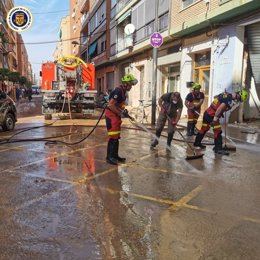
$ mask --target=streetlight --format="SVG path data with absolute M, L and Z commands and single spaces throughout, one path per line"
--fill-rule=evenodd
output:
M 88 44 L 85 46 L 87 46 L 86 51 L 87 56 L 86 59 L 86 63 L 89 63 L 89 59 L 88 48 Z M 76 41 L 72 41 L 72 45 L 73 43 L 75 48 L 76 45 L 80 46 L 84 46 L 84 44 L 80 44 L 80 43 Z

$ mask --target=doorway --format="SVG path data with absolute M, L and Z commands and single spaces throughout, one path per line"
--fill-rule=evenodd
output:
M 210 51 L 207 52 L 198 54 L 195 54 L 195 58 L 194 75 L 194 81 L 200 83 L 200 84 L 202 87 L 201 91 L 204 93 L 205 97 L 204 101 L 202 105 L 202 112 L 203 112 L 207 109 L 209 100 L 209 94 L 210 74 Z

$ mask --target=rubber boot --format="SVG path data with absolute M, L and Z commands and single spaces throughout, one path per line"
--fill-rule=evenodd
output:
M 171 148 L 171 143 L 173 139 L 174 133 L 168 133 L 167 140 L 167 146 L 166 150 L 169 151 L 171 151 L 170 146 Z
M 111 164 L 113 165 L 117 165 L 118 163 L 118 161 L 115 156 L 116 151 L 117 139 L 114 139 L 110 138 L 108 142 L 107 150 L 107 154 L 106 161 Z
M 155 148 L 159 143 L 159 141 L 155 138 L 152 143 L 151 146 L 151 148 Z M 160 131 L 156 131 L 156 137 L 159 138 L 160 138 L 161 132 Z
M 187 125 L 187 136 L 192 136 L 192 126 L 193 122 L 188 122 Z
M 198 133 L 196 136 L 194 144 L 194 147 L 199 147 L 197 148 L 205 149 L 206 147 L 204 144 L 203 146 L 201 142 L 204 137 L 204 134 Z
M 215 153 L 215 154 L 226 155 L 228 156 L 229 155 L 229 151 L 228 153 L 227 151 L 223 149 L 222 138 L 221 134 L 220 133 L 216 139 L 214 139 L 214 141 L 215 147 L 213 149 Z
M 116 143 L 115 154 L 115 158 L 119 161 L 117 162 L 125 162 L 126 160 L 126 158 L 121 157 L 118 155 L 119 149 L 119 141 L 117 138 Z
M 197 135 L 197 133 L 195 131 L 196 122 L 192 122 L 191 129 L 191 135 Z

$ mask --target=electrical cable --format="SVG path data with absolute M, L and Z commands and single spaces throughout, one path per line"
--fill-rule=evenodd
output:
M 18 42 L 12 43 L 14 42 L 9 42 L 7 41 L 6 43 L 15 45 L 17 44 L 21 44 L 21 45 L 25 44 L 29 45 L 46 44 L 50 44 L 54 43 L 70 41 L 83 38 L 90 37 L 101 33 L 105 33 L 107 31 L 105 30 L 101 31 L 99 31 L 95 33 L 87 35 L 88 36 L 82 36 L 70 38 L 61 40 L 57 40 L 41 42 Z

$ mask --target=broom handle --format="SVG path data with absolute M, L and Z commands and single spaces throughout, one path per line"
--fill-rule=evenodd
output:
M 176 131 L 180 134 L 183 140 L 189 147 L 195 156 L 196 154 L 196 153 L 194 149 L 190 144 L 185 138 L 181 132 L 181 130 L 180 132 L 176 126 Z M 171 121 L 172 120 L 168 114 L 167 113 L 166 111 L 165 113 L 166 115 L 168 120 L 170 121 L 169 123 L 171 123 Z
M 226 134 L 227 126 L 226 115 L 226 111 L 225 114 L 225 142 L 224 140 L 225 144 L 226 147 L 226 145 L 227 137 L 226 139 L 227 132 Z

